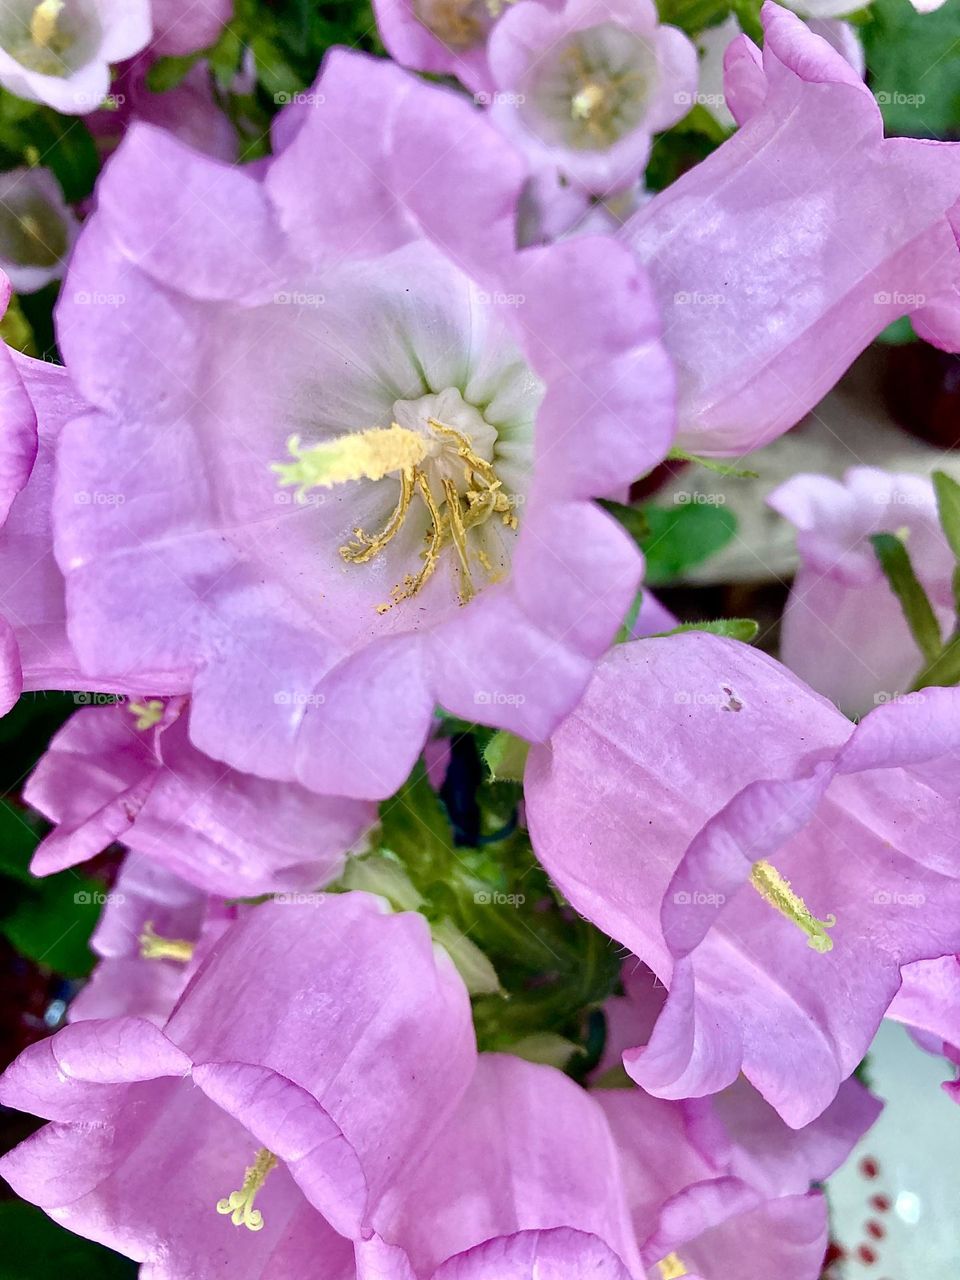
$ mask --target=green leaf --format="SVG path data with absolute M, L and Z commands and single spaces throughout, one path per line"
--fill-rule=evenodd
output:
M 258 79 L 265 89 L 279 105 L 288 101 L 297 93 L 306 89 L 308 82 L 287 60 L 282 50 L 267 37 L 257 34 L 250 42 L 255 57 Z
M 14 294 L 0 323 L 0 341 L 22 353 L 36 357 L 38 353 L 32 328 L 22 309 L 19 298 Z
M 759 632 L 759 625 L 755 620 L 744 618 L 727 618 L 716 620 L 695 622 L 683 624 L 667 632 L 659 633 L 660 637 L 695 631 L 705 632 L 734 639 L 746 643 L 751 643 Z
M 502 781 L 522 782 L 524 769 L 530 746 L 529 742 L 505 730 L 495 732 L 483 750 L 483 758 L 493 780 Z
M 645 508 L 640 506 L 630 506 L 610 500 L 601 500 L 600 505 L 620 523 L 638 544 L 642 545 L 651 537 L 651 528 L 645 514 Z
M 650 506 L 644 510 L 651 529 L 650 539 L 643 545 L 646 558 L 645 581 L 650 587 L 674 580 L 719 551 L 730 542 L 736 532 L 737 522 L 733 512 L 722 506 L 690 503 L 667 509 Z
M 424 900 L 398 861 L 385 852 L 349 858 L 338 884 L 333 887 L 349 891 L 363 891 L 385 897 L 396 911 L 418 911 Z
M 677 27 L 689 34 L 696 34 L 705 28 L 722 22 L 731 12 L 731 0 L 658 0 L 657 7 L 661 22 Z
M 23 956 L 71 978 L 88 974 L 95 960 L 87 943 L 100 915 L 106 897 L 102 884 L 69 870 L 44 878 L 30 875 L 29 864 L 40 837 L 27 818 L 9 803 L 2 801 L 0 805 L 0 875 L 7 879 L 3 894 L 3 914 L 0 918 L 0 931 Z
M 763 28 L 760 19 L 760 12 L 761 4 L 760 0 L 732 0 L 731 8 L 737 19 L 742 31 L 758 45 L 762 45 L 764 36 Z
M 98 1280 L 136 1280 L 137 1264 L 60 1226 L 34 1206 L 19 1201 L 11 1200 L 0 1203 L 0 1280 L 37 1280 L 38 1276 L 62 1276 L 74 1280 L 84 1280 L 88 1277 Z
M 875 341 L 884 345 L 895 346 L 907 345 L 918 340 L 909 316 L 903 316 L 890 324 L 876 337 Z
M 667 457 L 672 460 L 683 461 L 695 464 L 722 476 L 745 479 L 759 479 L 759 473 L 749 469 L 741 469 L 715 459 L 690 453 L 679 447 L 673 447 Z
M 627 643 L 633 638 L 633 634 L 642 606 L 644 592 L 639 590 L 616 636 L 616 643 Z
M 902 540 L 892 533 L 882 533 L 871 536 L 871 540 L 875 553 L 891 587 L 898 599 L 912 636 L 927 664 L 933 663 L 940 653 L 943 645 L 940 627 L 929 599 L 915 572 L 908 552 Z
M 432 938 L 447 951 L 471 996 L 498 994 L 502 991 L 495 967 L 485 953 L 448 917 L 431 924 Z
M 26 889 L 14 899 L 10 910 L 0 921 L 0 931 L 23 956 L 65 976 L 79 978 L 88 975 L 96 960 L 89 948 L 89 938 L 99 919 L 105 899 L 104 886 L 68 871 L 34 881 L 32 889 Z
M 36 147 L 43 164 L 52 169 L 59 182 L 68 203 L 75 203 L 91 195 L 100 167 L 100 158 L 93 138 L 85 124 L 75 117 L 64 117 L 47 107 L 25 121 L 24 132 L 28 143 Z
M 415 767 L 409 779 L 395 795 L 380 805 L 381 828 L 379 843 L 398 857 L 418 887 L 422 888 L 438 875 L 442 876 L 453 856 L 453 840 L 449 821 L 437 795 L 430 784 L 422 760 Z
M 960 561 L 960 484 L 945 472 L 939 470 L 932 473 L 932 478 L 936 495 L 939 519 L 947 540 L 956 560 Z
M 0 875 L 16 880 L 34 890 L 39 881 L 29 872 L 29 864 L 40 838 L 38 833 L 25 814 L 7 801 L 0 799 Z
M 932 476 L 937 502 L 940 523 L 955 560 L 955 566 L 953 574 L 953 593 L 956 618 L 960 621 L 960 484 L 945 472 L 936 470 Z
M 146 81 L 148 89 L 155 93 L 164 93 L 179 86 L 202 56 L 199 52 L 183 56 L 172 56 L 159 58 L 152 65 L 147 74 Z
M 711 112 L 703 103 L 696 103 L 687 114 L 676 124 L 672 126 L 671 132 L 690 133 L 702 135 L 718 145 L 726 140 L 731 136 L 732 130 L 725 127 Z
M 955 634 L 930 665 L 926 666 L 912 686 L 913 691 L 921 690 L 928 687 L 951 687 L 960 683 L 960 636 Z
M 878 100 L 888 134 L 942 138 L 953 134 L 960 123 L 960 5 L 949 2 L 935 12 L 919 14 L 907 0 L 875 0 L 870 11 L 870 17 L 861 30 L 871 74 L 871 86 Z
M 506 1046 L 511 1054 L 530 1062 L 552 1066 L 563 1071 L 573 1055 L 581 1048 L 574 1042 L 553 1032 L 544 1031 L 531 1033 Z M 627 1078 L 628 1087 L 633 1083 Z

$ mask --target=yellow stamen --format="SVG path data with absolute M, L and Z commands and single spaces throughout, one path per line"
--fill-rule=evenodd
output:
M 586 85 L 573 96 L 571 103 L 571 114 L 574 119 L 587 120 L 596 109 L 603 103 L 605 96 L 605 90 L 599 85 L 593 82 Z
M 468 558 L 465 527 L 458 493 L 454 482 L 448 478 L 444 478 L 443 487 L 446 500 L 447 525 L 460 564 L 461 596 L 466 604 L 475 594 Z
M 145 959 L 170 959 L 185 963 L 191 960 L 195 950 L 195 943 L 188 940 L 166 938 L 156 933 L 152 921 L 147 921 L 138 939 L 141 957 Z
M 304 448 L 296 434 L 290 437 L 286 445 L 295 462 L 271 464 L 271 469 L 279 475 L 281 486 L 297 486 L 297 498 L 302 501 L 307 491 L 315 487 L 329 488 L 342 483 L 364 479 L 377 481 L 392 473 L 411 469 L 424 462 L 428 453 L 428 442 L 423 435 L 394 424 L 387 428 L 374 428 L 349 434 Z
M 443 520 L 433 498 L 429 483 L 422 472 L 416 472 L 415 477 L 417 489 L 431 517 L 431 527 L 428 535 L 427 546 L 423 553 L 424 565 L 416 575 L 406 575 L 404 582 L 393 589 L 391 601 L 378 605 L 377 612 L 383 614 L 395 605 L 414 597 L 422 588 L 432 575 L 437 565 L 442 544 L 443 530 Z
M 689 1274 L 683 1262 L 676 1253 L 672 1252 L 660 1261 L 657 1265 L 660 1271 L 662 1280 L 679 1280 Z
M 48 48 L 57 34 L 57 24 L 59 16 L 65 6 L 65 0 L 40 0 L 33 12 L 30 22 L 30 33 L 33 43 L 39 48 Z
M 130 712 L 136 716 L 135 726 L 137 730 L 144 731 L 151 728 L 162 720 L 164 712 L 164 703 L 158 699 L 152 699 L 147 701 L 128 704 Z
M 836 925 L 836 917 L 832 914 L 821 920 L 813 916 L 802 899 L 793 890 L 789 882 L 768 861 L 760 860 L 754 863 L 751 875 L 751 882 L 756 890 L 779 912 L 798 926 L 808 937 L 808 946 L 822 954 L 833 949 L 833 940 L 827 931 Z
M 241 1189 L 233 1192 L 226 1198 L 220 1200 L 216 1206 L 218 1214 L 231 1216 L 232 1223 L 236 1226 L 244 1225 L 251 1231 L 260 1231 L 264 1224 L 261 1211 L 254 1208 L 255 1198 L 269 1174 L 279 1161 L 267 1148 L 260 1148 L 255 1158 L 254 1164 L 246 1170 Z
M 399 533 L 417 496 L 426 510 L 430 520 L 420 570 L 392 589 L 390 600 L 375 607 L 381 614 L 416 595 L 431 577 L 447 544 L 453 547 L 458 563 L 461 602 L 466 603 L 476 595 L 470 560 L 471 553 L 491 580 L 495 577 L 487 553 L 470 547 L 467 533 L 496 514 L 510 530 L 519 526 L 510 501 L 492 464 L 476 453 L 467 435 L 431 417 L 426 422 L 432 433 L 414 431 L 393 423 L 389 428 L 372 428 L 306 447 L 293 435 L 287 445 L 294 462 L 270 464 L 283 485 L 296 485 L 300 501 L 309 489 L 363 479 L 378 481 L 394 474 L 400 481 L 400 493 L 393 511 L 380 531 L 370 536 L 360 527 L 353 528 L 353 539 L 340 547 L 340 556 L 351 564 L 367 563 L 380 554 Z M 442 510 L 428 476 L 428 467 L 444 460 L 449 468 L 453 456 L 463 462 L 463 490 L 445 473 L 435 477 L 443 491 Z
M 340 553 L 343 558 L 354 563 L 363 563 L 375 557 L 392 539 L 400 529 L 408 511 L 414 494 L 416 472 L 413 468 L 403 470 L 400 475 L 401 491 L 396 508 L 380 533 L 371 538 L 359 526 L 353 530 L 356 541 L 346 544 L 340 548 Z

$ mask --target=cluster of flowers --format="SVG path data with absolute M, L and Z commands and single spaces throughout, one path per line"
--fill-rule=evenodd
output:
M 765 4 L 763 49 L 737 34 L 725 52 L 725 103 L 740 127 L 705 160 L 654 197 L 638 189 L 654 135 L 684 116 L 697 92 L 697 50 L 645 0 L 381 1 L 377 19 L 393 61 L 334 48 L 314 84 L 275 117 L 270 158 L 241 167 L 133 110 L 81 230 L 71 224 L 55 260 L 70 255 L 56 318 L 62 367 L 0 350 L 0 710 L 26 690 L 77 688 L 124 696 L 72 716 L 29 781 L 24 797 L 55 824 L 33 861 L 38 876 L 76 865 L 118 841 L 130 851 L 94 941 L 102 960 L 62 1031 L 25 1051 L 0 1081 L 0 1102 L 50 1121 L 0 1162 L 14 1190 L 72 1230 L 136 1258 L 149 1279 L 616 1280 L 816 1279 L 827 1241 L 821 1181 L 841 1163 L 880 1107 L 852 1076 L 885 1015 L 910 1024 L 926 1046 L 960 1063 L 959 690 L 934 687 L 883 701 L 855 726 L 841 712 L 910 686 L 913 641 L 868 539 L 906 524 L 941 626 L 952 614 L 954 559 L 928 483 L 857 470 L 843 483 L 797 476 L 772 501 L 800 530 L 804 563 L 788 612 L 783 665 L 725 634 L 676 631 L 648 595 L 634 618 L 644 568 L 638 545 L 599 500 L 617 498 L 676 449 L 716 458 L 747 453 L 796 425 L 880 331 L 906 311 L 929 342 L 960 350 L 960 145 L 885 138 L 877 105 L 854 65 L 790 11 Z M 424 908 L 401 860 L 383 859 L 375 884 L 348 877 L 425 750 L 437 778 L 436 709 L 529 743 L 522 814 L 535 855 L 566 903 L 629 955 L 606 1003 L 604 1052 L 579 1081 L 521 1036 L 477 1039 L 470 996 L 499 991 L 488 955 Z M 7 3 L 0 24 L 0 79 L 16 92 L 81 112 L 109 90 L 109 63 L 204 48 L 230 6 L 137 0 Z M 39 185 L 23 185 L 3 255 L 49 245 L 36 219 L 57 214 Z M 871 653 L 849 629 L 871 608 L 885 609 Z M 457 76 L 463 88 L 424 81 L 418 70 Z

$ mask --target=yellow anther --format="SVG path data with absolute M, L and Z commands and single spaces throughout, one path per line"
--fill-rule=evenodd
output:
M 586 85 L 572 97 L 571 112 L 573 118 L 583 120 L 589 119 L 591 115 L 603 102 L 606 95 L 604 88 L 594 82 Z
M 162 720 L 164 712 L 164 703 L 158 699 L 152 699 L 144 702 L 137 702 L 128 704 L 128 709 L 136 717 L 135 728 L 142 731 L 150 729 Z
M 170 959 L 185 963 L 191 960 L 195 950 L 195 943 L 188 940 L 167 938 L 157 934 L 151 921 L 147 921 L 138 939 L 141 957 L 145 959 Z
M 428 452 L 428 442 L 425 436 L 394 424 L 386 428 L 373 428 L 339 437 L 304 448 L 298 435 L 291 436 L 286 444 L 294 462 L 271 464 L 271 469 L 279 475 L 281 486 L 297 486 L 297 499 L 302 500 L 311 488 L 330 488 L 342 483 L 364 479 L 376 481 L 396 472 L 412 469 L 424 461 Z
M 672 1252 L 660 1261 L 657 1265 L 660 1271 L 661 1280 L 680 1280 L 690 1274 L 676 1252 Z
M 424 563 L 417 575 L 406 575 L 403 582 L 392 589 L 390 601 L 377 605 L 377 612 L 383 614 L 395 605 L 416 596 L 432 575 L 437 565 L 442 545 L 444 523 L 430 489 L 429 483 L 421 472 L 416 472 L 415 477 L 416 487 L 430 515 L 431 524 L 427 539 L 427 546 L 422 554 Z
M 296 485 L 301 500 L 309 489 L 364 479 L 375 481 L 394 475 L 401 484 L 395 508 L 380 531 L 372 535 L 356 526 L 352 539 L 339 548 L 342 559 L 354 564 L 367 563 L 380 554 L 400 531 L 417 497 L 429 519 L 420 569 L 392 589 L 390 600 L 375 606 L 381 614 L 418 594 L 434 573 L 444 547 L 452 546 L 457 561 L 461 602 L 466 603 L 476 595 L 471 563 L 471 555 L 492 581 L 495 575 L 486 551 L 470 546 L 469 531 L 496 515 L 511 530 L 519 524 L 493 465 L 476 452 L 468 436 L 435 418 L 427 418 L 428 431 L 414 431 L 394 423 L 388 428 L 372 428 L 306 447 L 293 435 L 287 443 L 294 462 L 270 464 L 283 485 Z M 461 461 L 463 481 L 459 485 L 450 474 Z
M 833 949 L 833 940 L 827 931 L 836 925 L 836 917 L 832 914 L 821 920 L 813 916 L 802 899 L 792 889 L 790 883 L 768 861 L 760 860 L 754 863 L 751 874 L 751 883 L 764 899 L 789 920 L 798 926 L 808 936 L 808 946 L 822 954 Z
M 230 1215 L 234 1226 L 245 1226 L 252 1231 L 260 1231 L 264 1224 L 261 1211 L 253 1207 L 257 1195 L 268 1175 L 277 1164 L 277 1158 L 267 1148 L 260 1148 L 253 1164 L 246 1171 L 241 1189 L 220 1200 L 215 1207 L 219 1215 Z
M 346 544 L 340 548 L 340 554 L 344 559 L 354 563 L 363 563 L 375 557 L 392 539 L 400 529 L 409 509 L 415 489 L 415 469 L 404 469 L 400 474 L 401 490 L 396 508 L 379 534 L 370 537 L 359 527 L 354 529 L 355 541 Z
M 30 19 L 30 35 L 33 42 L 37 47 L 45 49 L 49 47 L 57 34 L 57 25 L 59 16 L 65 6 L 65 0 L 42 0 L 36 6 Z

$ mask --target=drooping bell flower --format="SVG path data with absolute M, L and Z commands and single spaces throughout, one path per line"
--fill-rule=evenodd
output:
M 111 77 L 110 65 L 131 57 L 146 46 L 151 37 L 151 0 L 6 0 L 0 15 L 0 83 L 17 97 L 44 103 L 65 114 L 86 114 L 97 110 L 109 92 Z
M 747 1086 L 738 1086 L 724 1114 L 711 1110 L 711 1100 L 667 1102 L 635 1090 L 603 1089 L 596 1092 L 617 1145 L 645 1276 L 650 1280 L 729 1280 L 730 1275 L 776 1276 L 780 1280 L 819 1280 L 827 1242 L 827 1217 L 824 1197 L 807 1189 L 814 1170 L 832 1171 L 877 1112 L 863 1089 L 860 1098 L 848 1097 L 830 1109 L 836 1115 L 793 1137 Z M 830 1133 L 838 1119 L 841 1133 Z
M 494 89 L 487 58 L 487 40 L 501 16 L 518 0 L 372 0 L 381 39 L 389 53 L 400 65 L 418 71 L 455 76 L 484 102 Z
M 58 183 L 49 170 L 38 167 L 10 170 L 0 175 L 0 264 L 18 293 L 33 293 L 62 275 L 71 246 L 78 230 L 76 218 L 66 204 Z
M 791 1127 L 799 1128 L 819 1116 L 860 1061 L 900 984 L 901 965 L 957 952 L 960 939 L 960 867 L 953 833 L 957 819 L 956 754 L 960 747 L 960 692 L 935 689 L 878 707 L 856 727 L 772 659 L 731 640 L 692 633 L 618 646 L 602 664 L 584 700 L 545 746 L 531 750 L 525 778 L 527 817 L 536 853 L 572 904 L 646 963 L 670 991 L 648 1043 L 623 1055 L 627 1071 L 647 1091 L 666 1098 L 695 1097 L 726 1089 L 742 1072 Z
M 826 476 L 796 475 L 777 488 L 768 498 L 769 505 L 796 526 L 801 563 L 784 613 L 780 657 L 788 667 L 850 715 L 859 715 L 909 689 L 924 663 L 895 597 L 868 538 L 875 533 L 890 532 L 904 537 L 915 570 L 937 612 L 945 635 L 953 616 L 951 579 L 955 562 L 939 524 L 933 485 L 918 476 L 889 474 L 878 469 L 862 467 L 849 470 L 841 481 Z
M 357 1245 L 358 1280 L 525 1280 L 596 1276 L 598 1280 L 628 1280 L 641 1274 L 617 1150 L 601 1107 L 590 1095 L 557 1069 L 501 1054 L 481 1054 L 472 1082 L 454 1115 L 429 1148 L 424 1160 L 407 1180 L 397 1181 L 373 1220 L 377 1235 Z
M 281 784 L 229 769 L 199 752 L 188 739 L 186 701 L 145 698 L 113 705 L 83 708 L 59 730 L 24 788 L 24 799 L 58 825 L 39 845 L 31 867 L 40 876 L 83 862 L 115 841 L 204 892 L 229 897 L 314 890 L 339 876 L 346 854 L 377 820 L 375 805 L 362 801 L 320 796 L 295 783 Z
M 624 995 L 612 999 L 603 1007 L 608 1027 L 603 1059 L 597 1068 L 594 1095 L 603 1107 L 627 1165 L 632 1211 L 642 1256 L 649 1266 L 723 1222 L 784 1196 L 803 1195 L 837 1169 L 878 1116 L 882 1105 L 856 1079 L 845 1080 L 834 1102 L 812 1124 L 793 1132 L 743 1077 L 721 1093 L 705 1098 L 667 1100 L 654 1097 L 638 1088 L 613 1087 L 622 1076 L 621 1054 L 648 1039 L 668 993 L 649 968 L 631 959 L 624 964 Z
M 569 182 L 599 196 L 620 192 L 638 180 L 646 166 L 654 134 L 668 128 L 689 112 L 697 82 L 697 55 L 691 41 L 675 27 L 660 26 L 653 0 L 612 0 L 598 7 L 596 0 L 568 0 L 560 10 L 529 0 L 520 0 L 501 19 L 489 40 L 489 63 L 495 88 L 491 98 L 491 117 L 528 157 L 536 169 L 556 168 Z
M 782 1197 L 726 1220 L 662 1259 L 647 1271 L 647 1280 L 727 1280 L 731 1275 L 768 1276 L 783 1280 L 820 1280 L 828 1243 L 828 1220 L 826 1199 L 819 1191 L 804 1195 Z
M 220 939 L 162 1030 L 138 1018 L 77 1022 L 20 1056 L 0 1081 L 0 1100 L 53 1121 L 1 1160 L 0 1170 L 20 1196 L 37 1204 L 64 1226 L 164 1272 L 172 1280 L 211 1280 L 227 1266 L 240 1280 L 291 1280 L 320 1265 L 326 1277 L 325 1257 L 341 1260 L 323 1220 L 350 1239 L 372 1234 L 369 1222 L 381 1203 L 421 1159 L 468 1087 L 476 1057 L 467 993 L 447 956 L 434 948 L 422 916 L 390 914 L 381 900 L 356 892 L 296 905 L 270 903 L 252 910 Z
M 163 1026 L 208 950 L 238 915 L 238 906 L 210 897 L 149 859 L 136 854 L 128 854 L 111 890 L 107 893 L 103 912 L 89 943 L 99 961 L 90 977 L 68 1006 L 69 1021 L 134 1016 Z
M 63 367 L 27 357 L 0 344 L 0 419 L 2 442 L 0 449 L 0 715 L 7 712 L 23 690 L 66 689 L 133 691 L 123 672 L 115 668 L 100 683 L 94 677 L 82 676 L 66 635 L 64 583 L 53 554 L 52 501 L 55 444 L 64 423 L 84 406 Z M 5 308 L 11 294 L 9 279 L 0 271 L 0 314 Z M 77 490 L 72 494 L 74 502 L 90 501 L 91 494 Z
M 599 236 L 517 253 L 513 233 L 523 168 L 495 129 L 458 94 L 418 82 L 388 63 L 335 50 L 318 82 L 317 104 L 284 121 L 284 146 L 259 177 L 190 153 L 164 134 L 136 125 L 108 166 L 98 191 L 98 208 L 81 235 L 58 315 L 58 336 L 74 377 L 97 410 L 72 426 L 61 447 L 62 475 L 123 491 L 124 510 L 74 504 L 64 481 L 57 498 L 58 555 L 68 581 L 71 638 L 91 673 L 118 662 L 178 672 L 192 699 L 189 734 L 200 750 L 239 769 L 341 795 L 382 798 L 404 782 L 428 734 L 436 708 L 542 740 L 576 700 L 632 604 L 641 566 L 635 543 L 590 499 L 616 490 L 664 454 L 672 431 L 672 378 L 643 281 L 625 248 Z M 92 287 L 125 298 L 124 307 L 101 310 L 93 327 L 75 298 Z M 145 340 L 130 344 L 131 323 Z
M 765 34 L 763 56 L 744 35 L 726 51 L 725 102 L 741 126 L 735 135 L 637 212 L 620 233 L 649 270 L 665 319 L 664 333 L 680 374 L 678 444 L 702 455 L 742 454 L 775 438 L 804 417 L 883 327 L 908 312 L 924 336 L 951 351 L 960 345 L 960 257 L 950 219 L 960 196 L 960 148 L 955 144 L 884 137 L 880 111 L 869 90 L 846 60 L 792 14 L 767 0 L 761 13 Z
M 24 356 L 0 344 L 0 382 L 2 386 L 3 444 L 0 456 L 0 632 L 3 653 L 0 710 L 7 711 L 22 690 L 62 689 L 138 694 L 144 686 L 162 692 L 170 691 L 168 672 L 146 672 L 139 662 L 132 676 L 114 663 L 98 678 L 82 672 L 67 637 L 64 581 L 54 555 L 52 517 L 56 445 L 64 424 L 86 408 L 64 367 Z M 69 501 L 76 506 L 121 501 L 112 485 L 91 492 L 61 476 Z M 3 276 L 2 304 L 9 298 L 9 285 Z
M 736 15 L 732 14 L 721 23 L 707 28 L 697 35 L 696 43 L 700 56 L 697 103 L 705 108 L 725 128 L 734 129 L 736 122 L 726 103 L 724 89 L 724 56 L 731 42 L 743 33 Z M 805 5 L 795 4 L 788 6 L 803 17 L 808 29 L 828 42 L 863 77 L 866 71 L 865 54 L 861 40 L 854 26 L 823 10 L 834 8 L 837 15 L 850 12 L 848 0 L 842 0 L 843 7 L 810 3 Z

